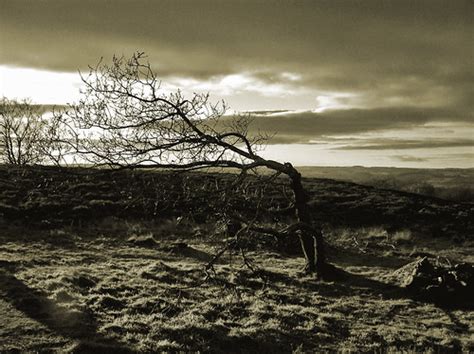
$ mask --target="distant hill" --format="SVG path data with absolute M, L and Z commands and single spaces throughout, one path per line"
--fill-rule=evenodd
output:
M 309 166 L 307 167 L 297 167 L 304 177 L 328 178 L 384 188 L 406 191 L 451 200 L 469 202 L 474 202 L 474 168 L 466 169 L 427 169 L 353 166 L 354 167 L 319 167 Z

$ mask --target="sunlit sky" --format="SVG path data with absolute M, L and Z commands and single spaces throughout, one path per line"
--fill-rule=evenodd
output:
M 184 93 L 209 92 L 213 100 L 224 99 L 232 111 L 249 112 L 255 117 L 251 130 L 276 133 L 262 154 L 275 159 L 302 165 L 429 167 L 474 167 L 473 72 L 474 53 L 473 2 L 469 0 L 327 1 L 268 0 L 264 1 L 168 1 L 120 0 L 112 1 L 0 0 L 0 96 L 11 98 L 30 98 L 39 104 L 62 104 L 78 100 L 81 82 L 77 71 L 85 71 L 102 57 L 107 61 L 115 54 L 129 55 L 135 51 L 144 51 L 166 90 L 182 89 Z

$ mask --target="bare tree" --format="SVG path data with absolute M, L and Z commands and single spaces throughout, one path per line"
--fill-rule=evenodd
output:
M 63 142 L 70 161 L 114 168 L 162 168 L 183 171 L 211 168 L 233 168 L 239 170 L 242 177 L 250 172 L 261 173 L 262 169 L 273 171 L 273 177 L 284 174 L 290 179 L 296 222 L 283 230 L 273 231 L 253 225 L 254 230 L 268 233 L 291 232 L 299 235 L 306 262 L 305 272 L 316 272 L 319 277 L 324 277 L 327 268 L 325 259 L 324 242 L 320 227 L 313 222 L 308 204 L 308 196 L 303 187 L 300 174 L 291 164 L 265 159 L 257 154 L 256 149 L 264 136 L 250 137 L 248 132 L 249 120 L 246 116 L 227 117 L 225 104 L 210 104 L 208 95 L 194 94 L 188 100 L 180 91 L 166 93 L 143 53 L 136 53 L 130 58 L 114 57 L 111 65 L 100 62 L 86 75 L 81 75 L 85 87 L 82 91 L 82 99 L 56 118 L 68 127 L 63 133 Z
M 57 126 L 53 124 L 53 120 L 49 121 L 44 118 L 39 106 L 34 105 L 27 99 L 20 101 L 3 98 L 0 101 L 0 160 L 4 163 L 19 165 L 25 165 L 41 163 L 45 163 L 52 155 L 49 149 L 53 149 L 56 140 Z M 54 155 L 58 156 L 58 152 Z

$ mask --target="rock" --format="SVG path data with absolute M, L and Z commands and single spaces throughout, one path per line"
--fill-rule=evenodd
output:
M 422 300 L 450 306 L 464 304 L 469 304 L 474 305 L 472 298 L 474 291 L 474 268 L 473 264 L 463 263 L 448 267 L 436 265 L 426 257 L 424 257 L 408 264 L 396 270 L 393 274 L 393 278 L 398 285 L 406 289 L 416 298 Z
M 399 286 L 406 288 L 417 287 L 430 284 L 432 278 L 436 277 L 436 272 L 434 267 L 427 257 L 423 257 L 400 268 L 395 271 L 393 275 L 397 282 Z

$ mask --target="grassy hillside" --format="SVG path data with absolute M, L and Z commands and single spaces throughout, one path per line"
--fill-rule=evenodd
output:
M 0 321 L 0 351 L 133 352 L 167 351 L 246 352 L 311 352 L 343 349 L 355 351 L 473 351 L 474 307 L 454 301 L 442 304 L 419 298 L 402 287 L 396 269 L 421 257 L 443 264 L 473 262 L 474 205 L 328 179 L 306 178 L 304 182 L 310 194 L 312 213 L 323 223 L 330 261 L 342 270 L 339 281 L 325 282 L 298 274 L 304 264 L 295 239 L 279 241 L 250 234 L 240 248 L 230 248 L 206 271 L 206 266 L 226 245 L 227 238 L 220 219 L 227 208 L 253 213 L 252 189 L 232 200 L 221 200 L 215 190 L 227 186 L 236 176 L 198 173 L 176 175 L 160 172 L 135 172 L 93 173 L 80 169 L 66 171 L 50 168 L 20 169 L 1 167 L 0 175 L 0 313 L 5 314 Z M 263 204 L 285 206 L 286 200 L 278 188 L 268 188 Z M 290 215 L 265 217 L 262 222 L 275 225 L 284 222 Z
M 244 212 L 254 207 L 251 195 L 233 195 L 237 200 L 220 200 L 219 192 L 235 180 L 235 175 L 197 173 L 177 174 L 162 172 L 123 171 L 113 172 L 90 171 L 85 169 L 27 168 L 20 169 L 2 167 L 0 171 L 0 212 L 5 220 L 53 227 L 68 224 L 78 225 L 111 216 L 129 219 L 153 220 L 174 217 L 187 217 L 198 223 L 215 222 L 215 214 L 230 205 Z M 386 189 L 380 189 L 348 182 L 319 178 L 305 178 L 304 183 L 310 197 L 310 204 L 316 219 L 331 226 L 382 226 L 391 230 L 409 229 L 415 231 L 422 231 L 428 235 L 461 238 L 472 235 L 474 204 L 456 203 L 440 199 Z M 267 188 L 265 195 L 266 202 L 272 206 L 284 206 L 286 202 L 280 188 Z

